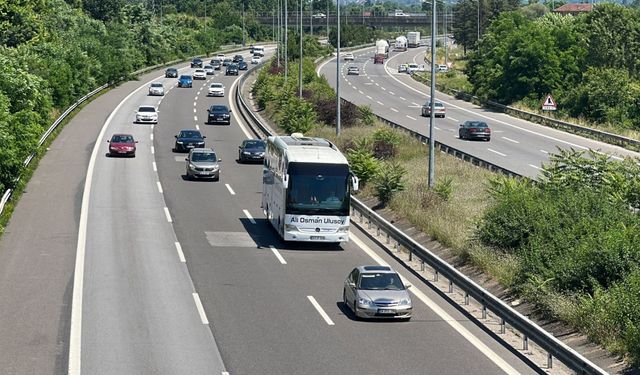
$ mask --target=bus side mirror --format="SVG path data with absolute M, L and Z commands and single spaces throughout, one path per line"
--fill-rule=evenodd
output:
M 288 174 L 284 174 L 283 180 L 283 184 L 285 189 L 288 188 L 288 184 L 289 176 Z
M 359 180 L 357 176 L 353 175 L 352 176 L 352 190 L 354 191 L 358 191 L 359 187 Z

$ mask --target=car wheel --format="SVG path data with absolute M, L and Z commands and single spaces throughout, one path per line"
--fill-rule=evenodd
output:
M 463 134 L 462 132 L 459 132 L 459 139 L 463 140 L 464 139 Z
M 354 316 L 356 320 L 360 319 L 358 315 L 358 310 L 356 301 L 354 299 L 353 304 L 353 308 L 352 310 L 354 314 Z

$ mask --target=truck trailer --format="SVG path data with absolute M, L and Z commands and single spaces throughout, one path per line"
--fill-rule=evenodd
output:
M 420 32 L 408 32 L 407 35 L 407 46 L 410 48 L 414 48 L 419 47 L 420 43 Z

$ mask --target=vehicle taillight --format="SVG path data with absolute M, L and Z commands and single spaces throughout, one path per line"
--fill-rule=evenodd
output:
M 474 128 L 470 128 L 470 132 L 473 133 L 474 133 L 478 130 Z
M 491 132 L 490 128 L 486 128 L 486 132 L 489 133 Z

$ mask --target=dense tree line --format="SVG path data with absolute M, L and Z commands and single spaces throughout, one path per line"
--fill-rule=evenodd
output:
M 218 45 L 242 41 L 241 13 L 233 2 L 227 1 L 216 2 L 215 8 L 210 11 L 205 32 L 204 19 L 188 9 L 182 9 L 183 1 L 162 1 L 165 6 L 174 6 L 173 10 L 164 14 L 161 20 L 148 3 L 116 0 L 0 0 L 0 191 L 13 186 L 22 169 L 22 161 L 34 150 L 40 136 L 59 112 L 83 95 L 104 83 L 115 81 L 142 67 L 213 51 Z M 257 38 L 270 33 L 257 26 L 247 34 Z
M 553 93 L 560 113 L 586 119 L 592 122 L 610 124 L 621 128 L 640 129 L 640 51 L 637 47 L 640 43 L 640 10 L 612 4 L 596 5 L 592 12 L 574 17 L 550 13 L 538 18 L 532 18 L 530 13 L 518 11 L 504 13 L 494 21 L 482 37 L 477 50 L 470 53 L 467 74 L 476 94 L 482 98 L 497 100 L 505 104 L 522 101 L 536 109 L 546 94 Z

